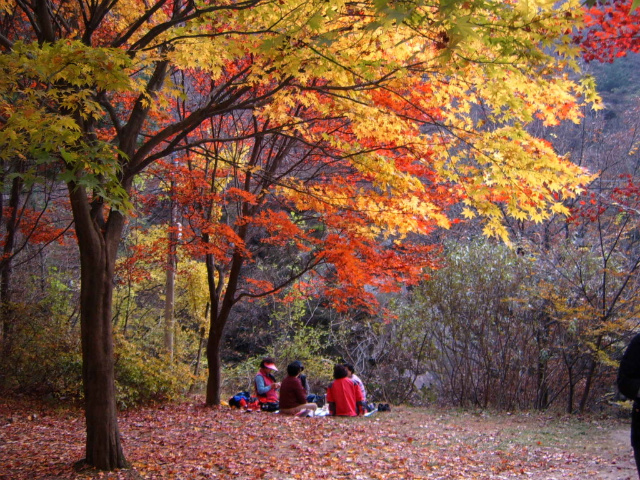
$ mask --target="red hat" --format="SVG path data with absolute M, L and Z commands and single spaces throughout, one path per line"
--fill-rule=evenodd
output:
M 279 371 L 278 370 L 274 363 L 263 363 L 264 367 L 275 371 Z

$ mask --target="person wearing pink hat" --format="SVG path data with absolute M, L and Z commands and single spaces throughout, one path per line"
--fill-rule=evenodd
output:
M 280 383 L 278 383 L 272 373 L 278 370 L 272 357 L 265 357 L 262 361 L 258 372 L 254 381 L 256 391 L 256 395 L 261 405 L 262 410 L 274 411 L 278 409 L 278 390 L 280 387 Z

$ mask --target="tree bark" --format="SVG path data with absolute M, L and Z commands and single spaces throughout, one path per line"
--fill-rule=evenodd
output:
M 12 264 L 16 235 L 18 227 L 18 210 L 22 191 L 23 181 L 21 176 L 16 176 L 12 182 L 11 195 L 9 201 L 10 215 L 6 222 L 6 233 L 2 259 L 0 262 L 0 314 L 1 318 L 0 323 L 0 349 L 5 359 L 9 355 L 11 342 L 12 325 L 11 320 L 13 308 L 11 304 L 11 294 Z
M 211 306 L 210 311 L 210 317 L 209 332 L 207 344 L 206 353 L 208 364 L 208 375 L 206 389 L 206 405 L 220 405 L 221 396 L 221 371 L 222 367 L 221 360 L 220 349 L 226 318 L 220 308 L 220 299 L 221 289 L 218 287 L 223 284 L 223 279 L 219 278 L 216 282 L 216 273 L 220 274 L 215 267 L 215 260 L 212 254 L 206 254 L 206 263 L 209 292 Z M 225 295 L 229 294 L 228 290 Z
M 210 297 L 212 306 L 210 320 L 209 337 L 207 345 L 207 358 L 209 366 L 209 371 L 206 392 L 206 405 L 219 405 L 221 400 L 221 375 L 222 365 L 220 351 L 224 330 L 232 309 L 235 302 L 234 298 L 236 293 L 241 269 L 244 259 L 239 253 L 235 253 L 231 263 L 231 267 L 224 291 L 224 295 L 221 302 L 220 297 L 222 291 L 223 279 L 219 278 L 217 282 L 215 275 L 221 273 L 216 271 L 213 255 L 209 254 L 206 257 L 206 263 Z M 241 239 L 247 234 L 243 226 L 241 230 Z
M 596 354 L 600 349 L 602 342 L 602 336 L 599 336 L 596 343 L 596 353 L 589 360 L 589 365 L 586 377 L 585 387 L 583 392 L 579 406 L 579 412 L 583 414 L 586 409 L 591 390 L 592 385 L 595 377 L 598 365 L 597 358 Z
M 83 188 L 70 184 L 69 189 L 76 230 L 81 264 L 81 292 L 80 296 L 81 318 L 81 331 L 86 428 L 87 432 L 85 463 L 103 470 L 109 470 L 128 467 L 123 453 L 117 421 L 112 323 L 111 321 L 113 280 L 116 254 L 124 219 L 119 213 L 111 211 L 108 224 L 102 225 L 100 207 L 91 206 Z
M 171 363 L 174 359 L 174 328 L 175 318 L 174 314 L 175 308 L 175 282 L 177 262 L 176 248 L 177 236 L 175 231 L 177 211 L 176 204 L 172 197 L 171 201 L 169 227 L 168 240 L 168 248 L 166 270 L 165 314 L 164 323 L 164 347 Z M 174 187 L 174 182 L 172 182 L 171 188 L 173 193 Z
M 221 374 L 222 366 L 221 361 L 220 348 L 222 337 L 222 331 L 215 327 L 214 315 L 212 312 L 212 319 L 209 337 L 207 344 L 207 357 L 209 369 L 206 391 L 206 405 L 219 405 L 221 400 Z

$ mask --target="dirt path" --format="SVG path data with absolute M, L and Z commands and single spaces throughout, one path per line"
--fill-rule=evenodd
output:
M 608 458 L 610 459 L 610 464 L 605 463 L 605 471 L 602 475 L 602 480 L 634 480 L 638 478 L 631 448 L 629 445 L 629 427 L 621 427 L 612 431 L 605 442 L 605 447 L 609 452 Z
M 603 419 L 560 417 L 521 414 L 515 415 L 478 415 L 462 414 L 454 417 L 448 414 L 445 417 L 454 431 L 461 432 L 465 443 L 482 443 L 481 455 L 491 457 L 503 450 L 509 452 L 519 452 L 525 466 L 523 476 L 539 480 L 555 480 L 567 478 L 595 480 L 637 480 L 638 478 L 629 439 L 629 427 L 628 422 L 615 419 Z M 513 477 L 496 475 L 490 478 L 511 478 Z

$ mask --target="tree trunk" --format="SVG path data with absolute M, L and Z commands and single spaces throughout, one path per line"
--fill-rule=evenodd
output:
M 198 345 L 198 349 L 197 354 L 194 371 L 194 380 L 189 389 L 189 393 L 193 393 L 196 387 L 197 378 L 199 374 L 201 360 L 201 356 L 204 338 L 205 332 L 205 328 L 201 327 L 200 331 L 200 335 Z
M 210 330 L 209 338 L 207 344 L 207 357 L 209 369 L 206 391 L 206 405 L 219 405 L 221 400 L 221 372 L 222 368 L 220 352 L 220 348 L 222 337 L 222 331 L 214 327 L 214 314 L 212 310 L 212 324 Z
M 579 406 L 579 412 L 583 414 L 586 409 L 592 386 L 594 379 L 596 375 L 598 365 L 597 356 L 597 352 L 599 351 L 602 344 L 603 336 L 599 335 L 595 344 L 596 348 L 595 352 L 589 360 L 590 363 L 588 369 L 586 377 L 586 381 L 585 385 Z M 604 318 L 602 322 L 604 325 Z
M 572 414 L 574 413 L 573 409 L 574 397 L 575 386 L 573 376 L 573 370 L 572 366 L 568 366 L 568 384 L 569 388 L 567 402 L 567 413 Z
M 544 410 L 548 408 L 549 404 L 549 387 L 547 383 L 548 357 L 549 342 L 550 332 L 549 328 L 550 324 L 549 319 L 545 318 L 542 321 L 542 326 L 536 330 L 536 340 L 538 348 L 537 352 L 538 356 L 536 374 L 537 372 L 537 384 L 536 407 L 537 410 Z
M 87 432 L 85 463 L 103 470 L 110 470 L 127 467 L 127 463 L 123 454 L 117 420 L 113 346 L 112 317 L 112 299 L 115 258 L 124 219 L 118 212 L 111 211 L 107 225 L 101 222 L 101 205 L 90 205 L 84 189 L 70 184 L 69 189 L 75 224 L 81 264 L 81 292 L 80 296 L 81 318 L 81 330 L 86 428 Z
M 13 306 L 11 304 L 11 293 L 12 265 L 16 236 L 18 228 L 18 211 L 23 183 L 22 177 L 17 176 L 13 179 L 9 204 L 10 213 L 6 222 L 6 235 L 0 265 L 0 348 L 4 358 L 8 357 L 10 350 L 12 327 Z M 0 207 L 0 214 L 2 210 Z
M 220 350 L 225 326 L 232 310 L 243 260 L 239 253 L 234 253 L 229 274 L 224 292 L 224 296 L 220 303 L 220 296 L 222 291 L 223 279 L 219 277 L 217 283 L 215 275 L 221 275 L 221 272 L 216 271 L 213 255 L 209 254 L 206 257 L 206 263 L 211 306 L 209 337 L 207 345 L 207 355 L 209 370 L 206 392 L 206 405 L 219 405 L 221 398 L 221 373 L 222 367 Z
M 176 252 L 176 248 L 177 236 L 175 231 L 176 205 L 172 198 L 171 205 L 168 239 L 168 248 L 166 270 L 165 314 L 164 331 L 164 346 L 170 362 L 173 362 L 174 356 L 174 327 L 175 293 L 175 281 L 177 261 Z M 172 183 L 172 192 L 173 190 L 173 181 Z

